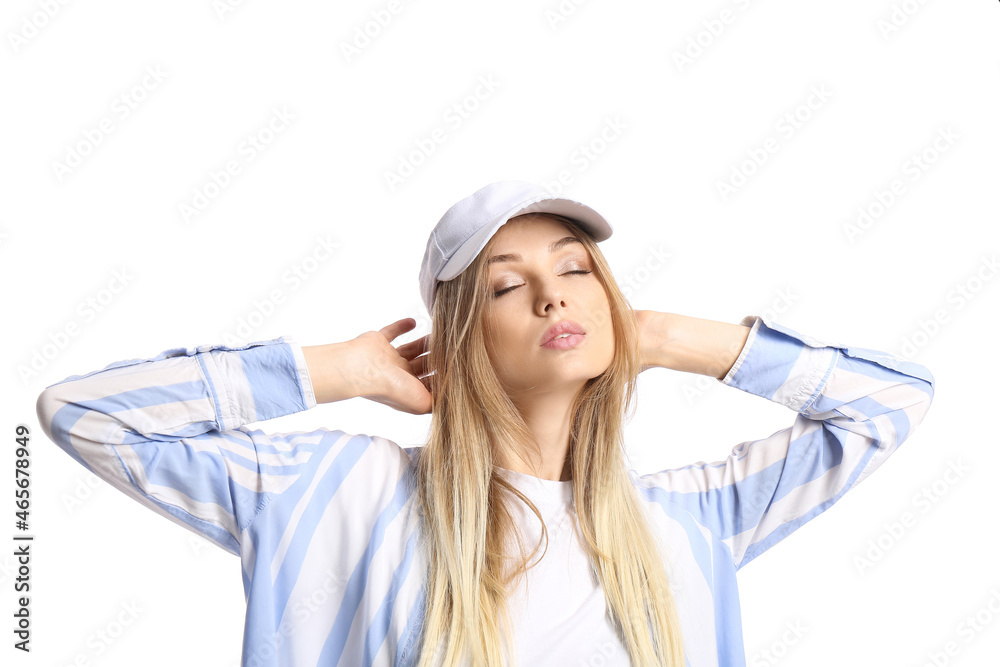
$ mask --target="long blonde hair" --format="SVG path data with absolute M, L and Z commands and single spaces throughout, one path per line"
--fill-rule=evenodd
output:
M 428 566 L 422 642 L 418 667 L 454 666 L 471 659 L 471 665 L 502 666 L 501 637 L 514 656 L 516 651 L 507 601 L 513 582 L 524 576 L 542 541 L 526 556 L 505 496 L 507 492 L 524 501 L 541 522 L 547 550 L 548 534 L 538 507 L 496 472 L 502 450 L 509 461 L 522 457 L 514 443 L 534 444 L 534 438 L 494 371 L 487 354 L 484 318 L 490 290 L 485 262 L 496 240 L 495 235 L 462 275 L 437 285 L 429 350 L 433 407 L 429 437 L 418 456 L 416 502 L 422 525 L 422 543 Z M 622 428 L 625 411 L 634 408 L 633 397 L 639 366 L 637 330 L 627 302 L 594 240 L 570 219 L 548 213 L 584 242 L 608 297 L 615 341 L 613 363 L 599 376 L 587 381 L 573 403 L 570 436 L 570 456 L 575 510 L 592 567 L 601 582 L 614 628 L 635 665 L 684 666 L 681 629 L 662 554 L 658 550 L 639 496 L 626 467 Z M 509 549 L 517 542 L 517 559 Z

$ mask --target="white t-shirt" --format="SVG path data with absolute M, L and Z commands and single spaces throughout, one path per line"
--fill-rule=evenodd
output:
M 528 569 L 526 577 L 513 591 L 509 602 L 512 621 L 515 627 L 517 665 L 558 665 L 568 667 L 627 667 L 631 665 L 628 653 L 615 633 L 606 610 L 605 593 L 581 545 L 583 538 L 577 522 L 573 501 L 573 482 L 548 480 L 501 468 L 501 473 L 534 503 L 543 517 L 548 533 L 547 550 L 538 518 L 525 503 L 513 495 L 508 506 L 518 521 L 525 553 L 530 554 L 540 539 L 541 545 L 528 564 L 540 561 Z

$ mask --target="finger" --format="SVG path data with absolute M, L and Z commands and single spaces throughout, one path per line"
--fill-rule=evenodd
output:
M 429 341 L 430 333 L 420 338 L 401 345 L 397 348 L 397 352 L 403 357 L 409 360 L 417 356 L 426 352 L 429 348 Z
M 431 376 L 420 378 L 420 380 L 428 392 L 432 394 L 431 387 Z
M 386 337 L 389 342 L 391 342 L 401 334 L 414 328 L 416 324 L 415 320 L 412 318 L 404 318 L 382 328 L 379 332 Z
M 411 371 L 418 377 L 428 374 L 429 359 L 429 355 L 425 354 L 409 362 Z

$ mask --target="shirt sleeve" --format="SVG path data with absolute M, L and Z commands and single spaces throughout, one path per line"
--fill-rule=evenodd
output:
M 891 455 L 923 419 L 933 398 L 934 378 L 926 367 L 877 350 L 826 343 L 757 316 L 746 316 L 740 324 L 752 325 L 747 341 L 728 374 L 719 382 L 784 405 L 798 413 L 791 426 L 762 439 L 739 443 L 725 460 L 712 463 L 701 462 L 637 477 L 640 487 L 656 487 L 671 501 L 680 505 L 730 549 L 737 570 L 837 502 L 845 493 L 866 478 Z
M 311 457 L 310 439 L 281 438 L 246 429 L 243 425 L 309 409 L 317 404 L 301 346 L 288 336 L 238 347 L 215 345 L 167 350 L 152 358 L 121 361 L 85 375 L 71 376 L 46 388 L 37 398 L 36 409 L 42 429 L 51 440 L 87 469 L 145 506 L 239 556 L 242 532 L 271 498 L 283 492 L 320 457 Z

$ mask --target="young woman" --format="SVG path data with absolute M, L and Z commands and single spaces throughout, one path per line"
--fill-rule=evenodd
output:
M 141 503 L 241 558 L 247 608 L 242 665 L 651 665 L 704 667 L 745 665 L 736 571 L 827 508 L 884 462 L 925 416 L 933 395 L 933 377 L 925 367 L 874 350 L 824 343 L 754 315 L 734 324 L 630 308 L 597 245 L 612 229 L 595 210 L 525 182 L 505 181 L 486 186 L 450 208 L 429 237 L 421 273 L 421 292 L 432 317 L 431 334 L 394 348 L 393 341 L 416 325 L 410 317 L 342 343 L 303 347 L 287 336 L 236 348 L 219 345 L 169 349 L 150 359 L 127 360 L 54 384 L 39 395 L 38 416 L 47 435 L 78 462 Z M 793 425 L 766 438 L 739 444 L 725 460 L 640 475 L 627 467 L 622 429 L 639 373 L 655 366 L 701 374 L 795 410 Z M 360 395 L 409 414 L 433 414 L 426 445 L 404 448 L 385 438 L 323 428 L 312 432 L 266 433 L 246 425 Z

